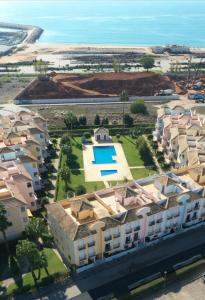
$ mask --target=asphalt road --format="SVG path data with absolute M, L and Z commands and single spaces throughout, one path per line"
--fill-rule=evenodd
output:
M 167 259 L 161 261 L 157 263 L 153 263 L 153 264 L 145 268 L 138 269 L 135 272 L 131 273 L 127 276 L 113 281 L 107 284 L 101 286 L 95 289 L 89 291 L 90 294 L 93 299 L 96 299 L 105 295 L 107 295 L 113 293 L 116 295 L 120 295 L 127 290 L 128 285 L 129 285 L 152 274 L 159 272 L 164 273 L 164 271 L 168 271 L 168 272 L 172 270 L 172 266 L 180 262 L 188 259 L 198 254 L 203 254 L 201 255 L 205 256 L 205 243 L 204 243 L 199 246 L 193 248 L 187 251 L 184 251 Z

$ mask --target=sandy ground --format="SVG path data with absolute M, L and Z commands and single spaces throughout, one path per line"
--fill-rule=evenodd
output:
M 152 51 L 150 47 L 140 46 L 123 46 L 101 45 L 72 44 L 49 44 L 38 43 L 34 44 L 22 44 L 18 46 L 16 53 L 6 56 L 0 58 L 0 64 L 11 63 L 27 62 L 31 62 L 35 59 L 40 59 L 48 61 L 53 67 L 62 67 L 68 65 L 66 64 L 72 65 L 72 60 L 66 59 L 65 56 L 70 52 L 78 54 L 81 53 L 90 53 L 97 52 L 101 53 L 106 52 L 114 52 L 118 53 L 133 52 L 139 53 L 152 54 Z M 188 59 L 189 55 L 181 55 L 175 56 L 167 54 L 157 55 L 156 64 L 157 65 L 156 70 L 161 69 L 164 73 L 170 69 L 170 64 L 174 62 L 183 62 Z M 192 50 L 197 53 L 205 52 L 205 49 L 201 48 L 193 48 Z M 26 69 L 22 71 L 26 73 Z M 33 71 L 30 68 L 29 72 Z

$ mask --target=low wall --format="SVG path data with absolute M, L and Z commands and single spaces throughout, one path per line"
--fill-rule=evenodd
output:
M 14 103 L 18 105 L 22 105 L 39 104 L 37 105 L 44 104 L 57 104 L 61 105 L 66 104 L 87 103 L 94 103 L 114 103 L 112 102 L 118 103 L 122 103 L 119 101 L 119 97 L 115 96 L 117 97 L 111 97 L 91 98 L 79 98 L 59 99 L 16 99 L 15 98 Z M 165 102 L 174 100 L 178 100 L 181 98 L 177 95 L 174 95 L 170 96 L 144 96 L 138 97 L 140 96 L 134 96 L 130 97 L 130 102 L 132 102 L 136 100 L 142 99 L 146 102 Z

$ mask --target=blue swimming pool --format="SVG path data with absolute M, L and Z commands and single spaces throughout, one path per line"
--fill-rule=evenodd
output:
M 101 175 L 102 176 L 104 176 L 116 174 L 119 172 L 116 170 L 102 170 L 100 171 Z
M 116 163 L 116 160 L 113 159 L 113 156 L 117 156 L 116 155 L 115 147 L 113 146 L 95 146 L 93 147 L 94 159 L 93 164 L 112 164 Z

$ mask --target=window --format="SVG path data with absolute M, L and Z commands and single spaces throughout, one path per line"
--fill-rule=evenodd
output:
M 134 241 L 137 241 L 138 239 L 138 233 L 135 233 L 134 236 Z
M 38 147 L 36 147 L 36 151 L 38 151 L 39 153 L 40 149 L 39 147 Z
M 21 208 L 21 212 L 25 212 L 26 210 L 26 209 L 23 205 Z
M 34 177 L 37 177 L 38 175 L 38 173 L 36 172 L 34 172 Z
M 28 194 L 30 195 L 28 196 L 33 197 L 33 193 L 32 192 Z
M 131 238 L 132 237 L 128 236 L 126 238 L 126 244 L 129 244 L 131 242 Z
M 43 135 L 41 134 L 40 133 L 40 138 L 43 139 Z
M 35 202 L 32 201 L 31 204 L 32 208 L 33 207 L 35 206 Z
M 32 186 L 31 182 L 28 182 L 27 185 L 28 188 L 32 187 Z
M 112 250 L 111 249 L 110 243 L 106 244 L 105 245 L 105 252 Z

